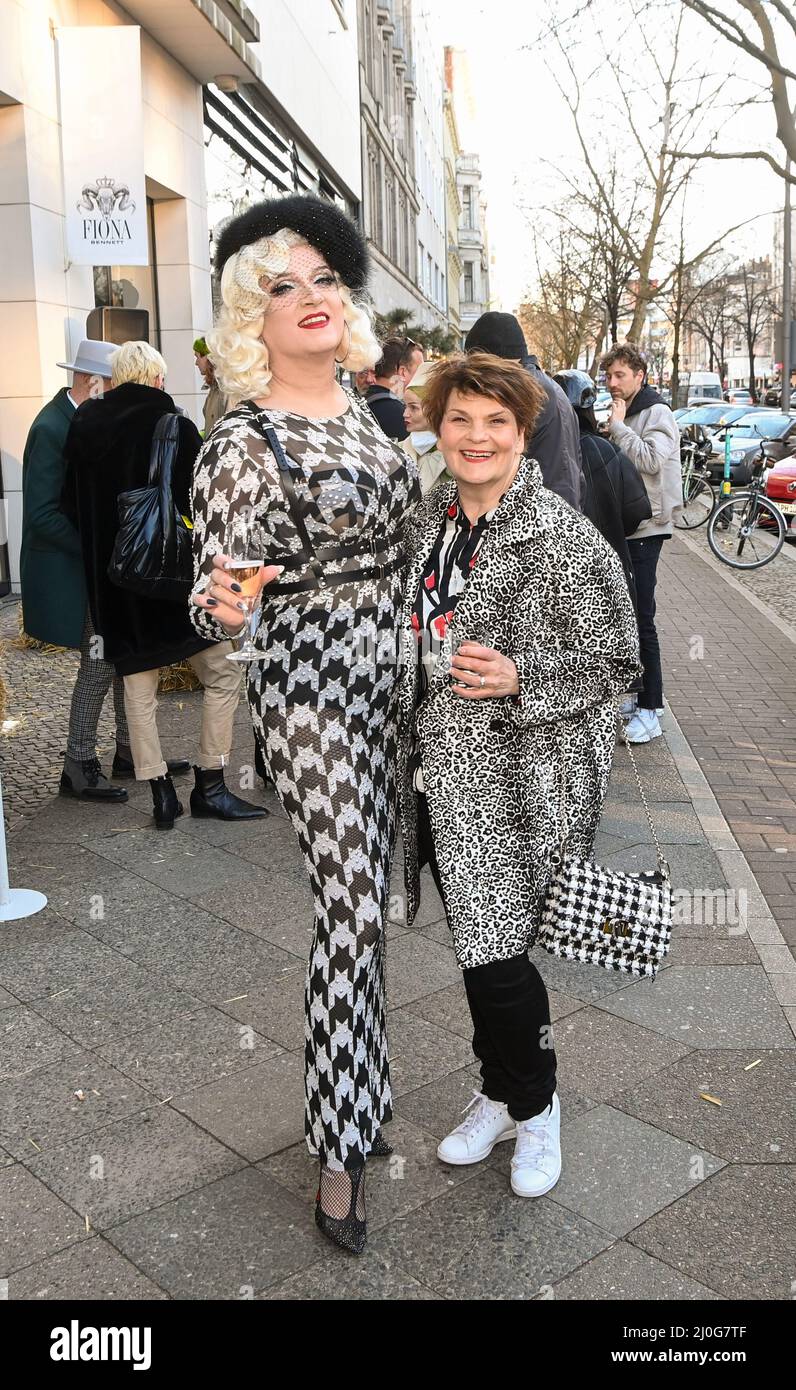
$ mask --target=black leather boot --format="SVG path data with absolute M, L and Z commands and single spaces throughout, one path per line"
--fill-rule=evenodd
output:
M 226 820 L 246 820 L 266 817 L 269 813 L 266 808 L 252 804 L 234 795 L 226 786 L 222 769 L 202 769 L 194 765 L 195 787 L 190 796 L 191 816 L 198 818 L 216 818 Z
M 154 818 L 157 829 L 164 830 L 173 828 L 175 818 L 183 814 L 183 806 L 179 801 L 170 775 L 166 775 L 153 779 L 149 779 L 152 791 Z
M 105 775 L 97 758 L 79 762 L 66 755 L 59 788 L 60 794 L 87 800 L 100 801 L 115 804 L 126 802 L 128 798 L 126 789 L 112 786 Z

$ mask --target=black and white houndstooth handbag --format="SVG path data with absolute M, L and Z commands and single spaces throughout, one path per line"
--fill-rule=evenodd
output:
M 561 958 L 653 978 L 670 947 L 672 914 L 670 871 L 660 846 L 630 743 L 626 745 L 657 853 L 657 869 L 634 874 L 611 869 L 584 858 L 567 853 L 566 770 L 563 756 L 561 760 L 559 816 L 560 845 L 552 860 L 553 874 L 544 902 L 537 942 L 551 954 Z

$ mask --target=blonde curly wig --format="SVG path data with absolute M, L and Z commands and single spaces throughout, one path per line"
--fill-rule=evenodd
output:
M 287 227 L 273 234 L 243 247 L 226 261 L 221 277 L 222 306 L 216 327 L 206 336 L 216 377 L 230 407 L 243 399 L 268 397 L 271 374 L 267 349 L 261 338 L 270 297 L 262 287 L 262 279 L 272 279 L 286 270 L 292 248 L 310 243 Z M 365 306 L 354 302 L 350 290 L 337 280 L 349 332 L 348 351 L 341 364 L 347 371 L 356 372 L 375 365 L 381 355 L 381 348 L 374 334 L 369 314 Z

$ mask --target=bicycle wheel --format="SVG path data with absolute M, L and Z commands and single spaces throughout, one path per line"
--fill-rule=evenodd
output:
M 693 473 L 684 485 L 684 503 L 679 516 L 675 521 L 675 527 L 679 529 L 694 529 L 707 522 L 716 504 L 716 496 L 710 483 L 703 477 Z
M 766 499 L 755 494 L 745 493 L 729 497 L 715 508 L 710 517 L 707 534 L 710 547 L 715 556 L 732 568 L 750 570 L 759 568 L 773 560 L 782 548 L 786 531 L 784 519 L 778 509 Z

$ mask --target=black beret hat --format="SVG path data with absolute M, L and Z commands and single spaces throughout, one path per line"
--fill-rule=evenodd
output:
M 519 360 L 527 354 L 527 346 L 518 320 L 509 313 L 490 311 L 483 314 L 472 326 L 465 340 L 465 351 L 482 350 L 509 360 Z
M 311 195 L 291 195 L 260 202 L 230 220 L 219 236 L 215 256 L 215 269 L 219 276 L 226 261 L 243 247 L 273 234 L 284 227 L 292 229 L 323 254 L 330 267 L 338 273 L 344 285 L 353 290 L 365 288 L 368 271 L 368 253 L 364 237 L 352 220 L 330 201 Z

